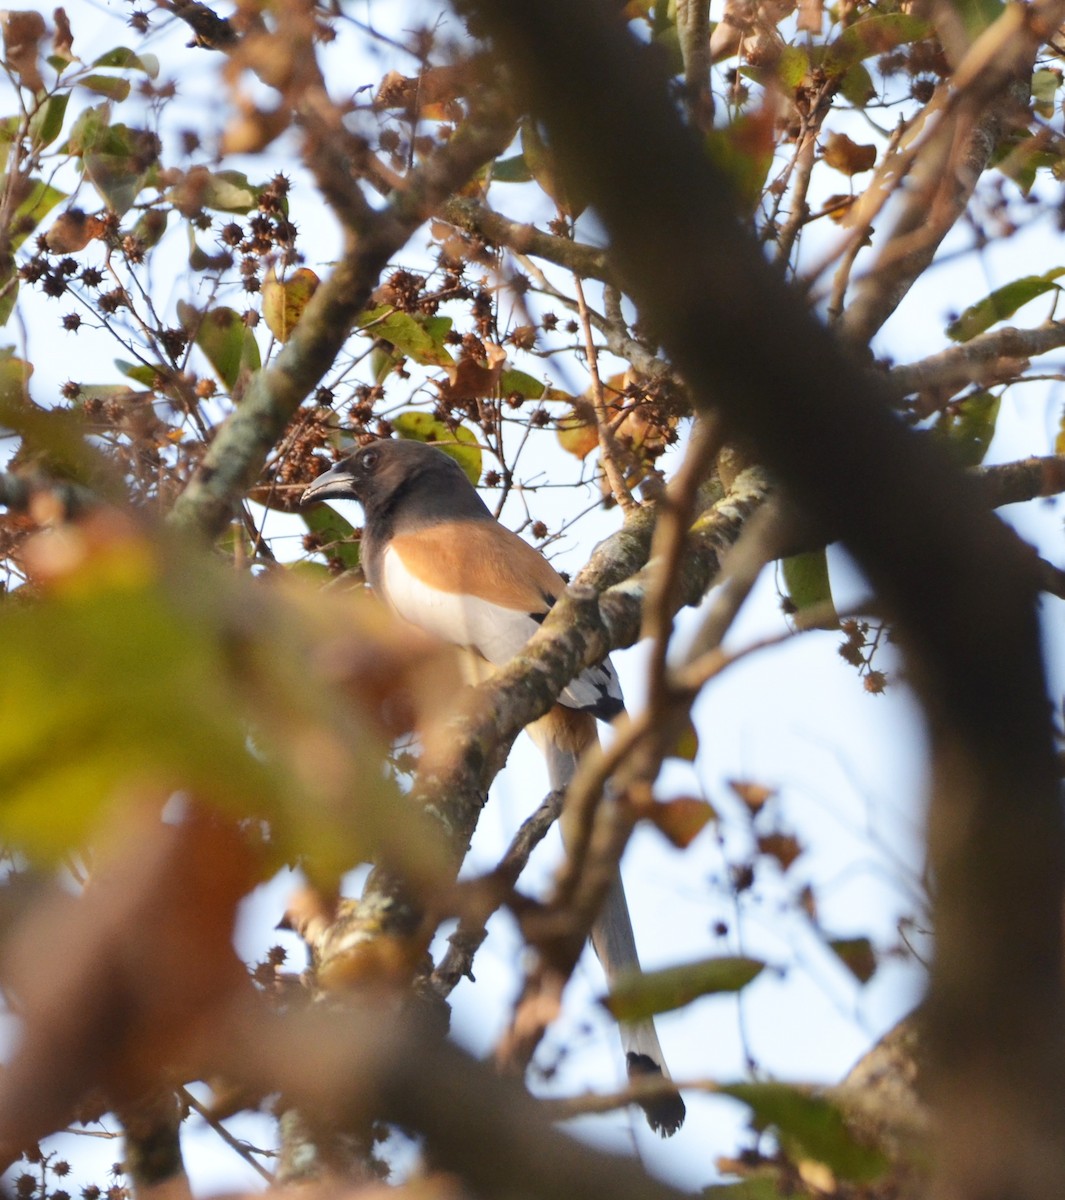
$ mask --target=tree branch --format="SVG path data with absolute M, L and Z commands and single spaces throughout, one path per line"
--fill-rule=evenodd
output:
M 867 345 L 932 260 L 940 244 L 965 209 L 1013 114 L 1023 111 L 1029 95 L 1031 69 L 1039 47 L 1065 17 L 1063 0 L 1041 0 L 1029 7 L 1010 4 L 974 44 L 956 72 L 941 111 L 926 118 L 925 134 L 907 174 L 902 207 L 873 261 L 859 281 L 855 293 L 840 322 L 841 332 L 858 344 Z M 861 209 L 867 205 L 864 196 L 857 206 L 854 220 L 860 227 L 868 223 Z M 866 192 L 871 204 L 878 204 L 882 188 Z M 901 177 L 893 173 L 892 190 Z
M 935 756 L 929 851 L 937 882 L 939 946 L 930 1005 L 933 1092 L 943 1135 L 938 1160 L 940 1196 L 1003 1195 L 1032 1198 L 1065 1192 L 1065 1108 L 1057 1100 L 1065 1065 L 1065 1005 L 1061 921 L 1065 847 L 1035 603 L 1037 576 L 1030 556 L 982 504 L 977 484 L 954 470 L 931 442 L 906 430 L 892 413 L 898 395 L 871 377 L 786 290 L 748 234 L 736 227 L 726 186 L 677 117 L 663 72 L 603 3 L 561 0 L 481 0 L 475 5 L 545 124 L 561 166 L 579 174 L 610 237 L 617 270 L 701 405 L 718 407 L 815 520 L 838 532 L 900 623 L 913 679 L 929 715 Z M 643 169 L 634 173 L 620 148 L 636 137 L 646 153 Z M 1020 49 L 1033 50 L 1036 36 L 1026 22 Z M 756 353 L 772 328 L 774 354 Z M 861 323 L 875 328 L 879 305 Z M 721 286 L 726 280 L 743 280 L 742 290 Z
M 342 260 L 313 296 L 291 336 L 271 365 L 254 376 L 239 406 L 218 432 L 199 470 L 175 504 L 170 522 L 207 540 L 221 532 L 235 505 L 256 480 L 269 452 L 291 418 L 334 361 L 385 266 L 431 212 L 481 166 L 503 150 L 510 130 L 509 118 L 498 112 L 482 125 L 467 126 L 437 150 L 409 176 L 403 189 L 382 212 L 349 210 L 349 221 L 357 227 Z
M 931 392 L 946 400 L 967 385 L 984 385 L 1010 381 L 1026 368 L 1028 359 L 1065 345 L 1065 322 L 1048 321 L 1036 328 L 1026 329 L 1007 327 L 980 334 L 964 344 L 953 346 L 917 362 L 891 367 L 890 374 L 891 381 L 905 394 Z
M 483 202 L 467 197 L 454 197 L 440 209 L 440 217 L 462 230 L 519 254 L 528 254 L 552 263 L 584 278 L 593 278 L 609 284 L 613 278 L 605 252 L 595 247 L 542 232 L 532 225 L 515 221 L 495 211 Z

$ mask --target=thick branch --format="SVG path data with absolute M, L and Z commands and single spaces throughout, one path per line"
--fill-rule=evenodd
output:
M 890 410 L 898 396 L 866 373 L 789 293 L 732 216 L 727 187 L 679 121 L 661 70 L 601 2 L 480 0 L 476 8 L 509 59 L 564 166 L 579 173 L 609 235 L 619 274 L 701 404 L 715 403 L 815 520 L 838 531 L 902 626 L 913 676 L 930 717 L 936 754 L 930 856 L 937 881 L 939 946 L 930 1010 L 933 1079 L 943 1134 L 939 1164 L 942 1196 L 1041 1196 L 1065 1193 L 1065 1110 L 1058 1096 L 1065 1070 L 1065 997 L 1062 986 L 1061 900 L 1065 873 L 1065 850 L 1035 602 L 1036 573 L 1030 557 L 981 502 L 978 486 L 952 469 L 934 445 L 906 430 Z M 634 173 L 621 148 L 635 142 L 645 150 L 642 170 Z M 764 353 L 766 330 L 772 331 L 773 353 Z
M 584 667 L 601 660 L 610 650 L 631 645 L 640 637 L 643 604 L 653 576 L 647 564 L 655 513 L 647 506 L 635 511 L 624 527 L 601 545 L 527 645 L 523 653 L 464 697 L 462 707 L 444 736 L 433 740 L 447 757 L 425 755 L 415 786 L 414 796 L 441 816 L 450 836 L 456 872 L 475 829 L 490 784 L 502 766 L 518 733 L 554 705 L 561 690 Z M 710 507 L 697 522 L 677 581 L 676 606 L 697 603 L 716 579 L 724 553 L 738 537 L 745 522 L 769 495 L 769 484 L 762 473 L 752 468 L 738 476 L 729 494 Z M 378 919 L 407 931 L 419 918 L 411 906 L 418 906 L 401 882 L 382 870 L 373 874 L 363 897 Z
M 905 394 L 932 391 L 948 397 L 970 384 L 986 385 L 1015 379 L 1025 368 L 1030 357 L 1040 355 L 1065 345 L 1065 322 L 1049 321 L 1038 327 L 1030 329 L 1007 327 L 986 332 L 961 345 L 953 346 L 917 362 L 893 367 L 890 372 L 891 381 Z
M 480 1195 L 518 1197 L 528 1200 L 606 1200 L 683 1200 L 686 1194 L 648 1177 L 636 1162 L 591 1149 L 558 1132 L 523 1089 L 390 1007 L 361 1006 L 353 1011 L 309 1010 L 280 1020 L 263 1014 L 256 1020 L 241 1012 L 220 1048 L 223 1073 L 264 1091 L 279 1089 L 301 1110 L 329 1123 L 359 1124 L 368 1112 L 424 1135 L 432 1162 L 457 1173 Z

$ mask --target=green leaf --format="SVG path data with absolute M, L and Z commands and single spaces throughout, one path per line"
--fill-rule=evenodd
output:
M 857 1183 L 870 1182 L 882 1175 L 889 1165 L 887 1158 L 879 1149 L 861 1143 L 849 1132 L 840 1109 L 825 1098 L 811 1095 L 794 1087 L 777 1083 L 756 1083 L 722 1086 L 719 1093 L 732 1096 L 750 1107 L 758 1128 L 774 1127 L 788 1155 L 797 1160 L 814 1159 L 826 1165 L 839 1177 Z
M 739 991 L 753 980 L 764 968 L 764 962 L 741 956 L 723 956 L 684 964 L 656 971 L 626 973 L 615 982 L 603 1004 L 618 1021 L 635 1022 L 657 1014 L 679 1008 L 702 996 Z
M 31 141 L 35 149 L 41 149 L 51 144 L 61 133 L 70 94 L 66 91 L 48 96 L 37 108 L 29 122 L 29 132 Z
M 1035 71 L 1032 76 L 1031 87 L 1032 97 L 1037 111 L 1043 116 L 1049 119 L 1054 115 L 1055 103 L 1058 91 L 1062 83 L 1062 74 L 1060 70 L 1043 68 Z
M 451 327 L 451 319 L 446 317 L 428 317 L 400 312 L 387 305 L 367 310 L 358 317 L 357 326 L 368 333 L 387 342 L 419 364 L 445 366 L 453 365 L 454 360 L 444 346 L 444 337 Z
M 139 56 L 129 48 L 120 46 L 114 48 L 97 58 L 90 66 L 97 68 L 121 68 L 138 70 L 152 78 L 157 77 L 159 70 L 159 63 L 157 57 L 150 54 Z
M 128 805 L 162 804 L 167 795 L 182 789 L 236 817 L 269 821 L 270 837 L 262 848 L 275 866 L 299 859 L 327 879 L 377 854 L 381 846 L 410 840 L 428 868 L 433 847 L 383 771 L 385 747 L 372 714 L 342 701 L 327 673 L 318 668 L 341 618 L 350 624 L 355 637 L 374 638 L 373 625 L 348 601 L 330 611 L 323 596 L 271 588 L 234 573 L 184 545 L 147 543 L 123 521 L 97 523 L 93 532 L 70 532 L 66 555 L 40 559 L 47 573 L 35 597 L 0 609 L 0 841 L 35 860 L 50 863 L 84 844 Z M 307 757 L 308 735 L 327 757 L 329 772 L 316 772 Z
M 315 272 L 305 267 L 299 268 L 284 280 L 278 280 L 272 266 L 262 285 L 262 316 L 269 330 L 282 344 L 290 338 L 321 281 Z
M 203 206 L 218 211 L 239 214 L 245 214 L 257 208 L 262 189 L 251 184 L 244 173 L 233 170 L 225 170 L 211 173 L 203 193 Z
M 773 129 L 764 112 L 740 115 L 727 126 L 712 131 L 707 135 L 705 144 L 710 157 L 729 179 L 741 211 L 745 213 L 753 212 L 761 197 L 774 155 Z
M 977 466 L 983 461 L 995 432 L 1001 397 L 985 390 L 980 390 L 966 396 L 959 401 L 952 403 L 938 414 L 932 428 L 933 435 L 944 440 L 949 450 L 956 458 L 960 465 L 967 467 Z
M 0 326 L 4 326 L 13 312 L 18 295 L 20 285 L 13 258 L 9 256 L 5 264 L 0 267 Z
M 843 75 L 853 66 L 872 56 L 884 54 L 901 45 L 921 40 L 931 34 L 931 25 L 927 21 L 903 12 L 880 14 L 871 12 L 847 27 L 835 42 L 825 48 L 821 65 L 829 76 Z
M 1027 129 L 1014 129 L 1000 139 L 988 161 L 1014 182 L 1026 196 L 1035 184 L 1038 171 L 1049 169 L 1059 181 L 1062 177 L 1063 161 L 1061 153 L 1046 146 Z
M 456 460 L 475 487 L 480 479 L 482 468 L 482 453 L 475 434 L 465 426 L 459 425 L 453 430 L 427 412 L 412 410 L 400 414 L 392 419 L 393 428 L 401 437 L 433 444 Z
M 876 90 L 869 72 L 862 63 L 857 63 L 846 70 L 840 85 L 840 90 L 846 100 L 855 108 L 862 109 L 877 96 Z
M 949 324 L 946 331 L 949 338 L 958 342 L 965 342 L 1011 316 L 1027 303 L 1051 291 L 1059 291 L 1061 287 L 1053 281 L 1065 273 L 1065 267 L 1054 269 L 1043 274 L 1023 277 L 999 288 L 968 308 L 954 321 Z
M 66 193 L 41 180 L 33 180 L 30 192 L 17 209 L 12 224 L 11 249 L 17 249 L 56 205 L 67 198 Z
M 110 104 L 105 103 L 85 110 L 75 122 L 65 147 L 66 152 L 82 158 L 86 173 L 108 206 L 120 216 L 127 211 L 155 169 L 157 161 L 157 142 L 153 134 L 120 123 L 110 124 Z
M 787 594 L 794 608 L 794 623 L 800 628 L 814 628 L 833 629 L 838 627 L 839 622 L 833 606 L 826 550 L 822 548 L 786 558 L 781 561 L 783 579 Z
M 148 207 L 141 213 L 133 227 L 131 234 L 147 249 L 154 247 L 161 240 L 166 231 L 170 214 L 170 209 L 158 207 Z
M 324 544 L 324 552 L 330 557 L 338 559 L 346 569 L 353 570 L 360 566 L 360 543 L 355 538 L 355 530 L 341 515 L 325 503 L 321 503 L 302 510 L 300 514 L 309 531 L 319 535 Z
M 503 159 L 497 159 L 491 167 L 491 177 L 493 182 L 508 183 L 526 183 L 532 181 L 533 177 L 523 154 L 519 154 Z
M 157 364 L 133 363 L 119 359 L 115 359 L 114 364 L 121 374 L 128 378 L 149 388 L 153 387 L 159 378 L 168 378 L 172 373 L 167 367 Z
M 961 18 L 970 39 L 974 40 L 1001 15 L 1005 7 L 1003 0 L 952 0 L 952 8 Z
M 548 390 L 547 385 L 542 381 L 520 370 L 510 368 L 504 370 L 500 376 L 499 387 L 501 395 L 508 396 L 516 393 L 526 399 L 531 399 L 535 400 L 544 398 Z
M 572 178 L 562 179 L 559 173 L 555 157 L 542 138 L 534 121 L 527 118 L 521 122 L 521 141 L 524 160 L 533 178 L 558 207 L 574 218 L 580 215 L 587 206 L 587 198 L 582 194 L 576 181 Z
M 863 984 L 871 979 L 877 968 L 877 958 L 869 937 L 857 937 L 830 939 L 827 944 L 852 974 Z
M 805 47 L 798 45 L 785 45 L 782 50 L 776 65 L 777 76 L 782 86 L 789 91 L 799 88 L 810 70 L 810 57 Z
M 95 74 L 80 78 L 75 81 L 77 86 L 117 101 L 124 101 L 132 90 L 129 80 L 120 77 Z
M 782 1192 L 778 1186 L 777 1173 L 762 1176 L 725 1184 L 711 1185 L 700 1193 L 701 1200 L 789 1200 L 795 1194 L 790 1191 Z
M 239 384 L 261 368 L 261 356 L 252 331 L 245 325 L 242 316 L 231 308 L 220 306 L 204 313 L 183 302 L 178 302 L 178 314 L 184 327 L 204 354 L 219 377 L 232 393 Z

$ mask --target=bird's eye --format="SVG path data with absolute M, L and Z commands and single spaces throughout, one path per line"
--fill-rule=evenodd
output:
M 361 457 L 361 461 L 363 468 L 369 471 L 373 470 L 378 462 L 379 454 L 377 450 L 371 448 L 364 451 Z

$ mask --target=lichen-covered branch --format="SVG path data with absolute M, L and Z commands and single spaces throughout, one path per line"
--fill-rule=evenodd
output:
M 916 362 L 892 367 L 889 374 L 892 382 L 905 394 L 930 392 L 947 399 L 968 385 L 987 386 L 1016 379 L 1026 367 L 1029 357 L 1041 355 L 1065 345 L 1065 322 L 1049 321 L 1030 329 L 1006 327 L 985 332 L 960 345 L 953 346 Z

